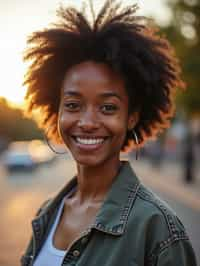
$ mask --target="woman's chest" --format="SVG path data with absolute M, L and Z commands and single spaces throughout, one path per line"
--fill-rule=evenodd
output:
M 54 247 L 61 250 L 65 250 L 69 249 L 69 248 L 75 240 L 79 238 L 91 225 L 94 221 L 97 213 L 99 209 L 99 206 L 93 206 L 82 208 L 75 208 L 66 205 L 63 210 L 62 214 L 59 220 L 53 236 L 52 240 Z

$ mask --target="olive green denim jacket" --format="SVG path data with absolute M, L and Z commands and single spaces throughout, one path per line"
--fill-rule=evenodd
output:
M 184 266 L 196 266 L 195 256 L 190 242 L 183 226 L 179 219 L 166 203 L 162 201 L 142 184 L 140 182 L 134 173 L 129 162 L 123 161 L 122 165 L 114 181 L 108 194 L 97 215 L 94 223 L 77 239 L 72 243 L 65 256 L 62 262 L 61 266 L 69 266 L 73 265 L 80 266 Z M 75 176 L 58 194 L 57 196 L 43 204 L 32 221 L 33 234 L 29 244 L 25 253 L 21 259 L 21 265 L 28 266 L 32 265 L 42 246 L 55 219 L 59 205 L 63 197 L 77 185 L 77 180 Z

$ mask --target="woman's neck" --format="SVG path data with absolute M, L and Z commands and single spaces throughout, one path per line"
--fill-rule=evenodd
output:
M 106 163 L 92 167 L 77 164 L 77 169 L 78 173 L 77 175 L 78 187 L 77 192 L 75 196 L 80 204 L 92 202 L 92 203 L 96 202 L 100 202 L 104 200 L 104 198 L 112 184 L 113 180 L 117 174 L 119 170 L 121 163 L 118 157 L 117 159 L 113 159 L 109 161 Z

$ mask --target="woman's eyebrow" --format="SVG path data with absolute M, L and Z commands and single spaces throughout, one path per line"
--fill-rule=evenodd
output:
M 122 100 L 122 99 L 120 95 L 114 92 L 103 92 L 105 93 L 101 93 L 100 95 L 102 98 L 113 97 L 117 97 L 121 102 Z
M 82 95 L 78 92 L 72 90 L 70 91 L 64 91 L 64 96 L 80 96 Z
M 103 98 L 113 97 L 117 97 L 120 101 L 122 101 L 122 97 L 118 94 L 115 92 L 102 92 L 104 93 L 100 93 L 99 96 Z M 68 91 L 64 91 L 64 96 L 77 96 L 81 97 L 82 96 L 81 93 L 77 92 L 78 91 L 69 90 Z

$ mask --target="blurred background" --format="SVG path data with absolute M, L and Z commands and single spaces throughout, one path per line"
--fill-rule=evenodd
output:
M 40 1 L 9 0 L 0 2 L 0 30 L 1 34 L 0 47 L 0 207 L 1 211 L 0 232 L 0 266 L 15 266 L 20 265 L 19 260 L 29 239 L 31 231 L 31 220 L 37 209 L 43 200 L 55 194 L 75 172 L 75 165 L 69 153 L 59 156 L 54 154 L 46 144 L 42 133 L 37 127 L 35 121 L 27 118 L 23 115 L 25 104 L 23 99 L 27 89 L 22 86 L 24 72 L 27 66 L 22 62 L 22 52 L 26 45 L 26 37 L 33 31 L 47 26 L 50 22 L 55 21 L 55 11 L 60 3 L 80 6 L 82 1 L 76 0 L 71 1 L 47 0 Z M 198 162 L 200 155 L 200 77 L 199 73 L 200 65 L 200 0 L 147 0 L 129 1 L 123 0 L 122 3 L 129 4 L 134 2 L 139 4 L 140 9 L 138 13 L 153 18 L 154 22 L 161 27 L 161 34 L 165 34 L 174 47 L 183 67 L 183 77 L 187 84 L 187 90 L 183 93 L 177 95 L 177 110 L 170 129 L 165 132 L 158 140 L 149 142 L 139 153 L 139 160 L 135 161 L 135 153 L 121 154 L 122 158 L 128 158 L 142 181 L 146 184 L 173 207 L 177 214 L 182 220 L 190 237 L 200 266 L 200 166 Z M 101 1 L 94 0 L 95 8 L 99 8 Z

